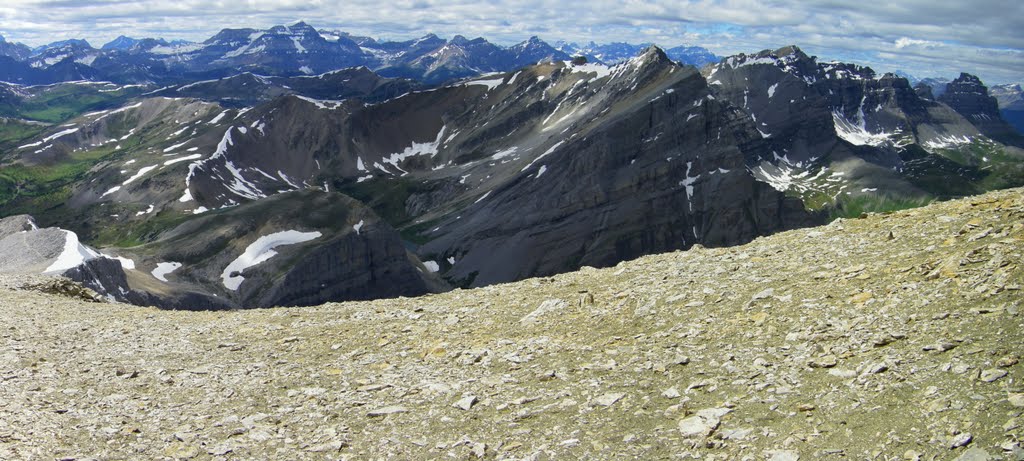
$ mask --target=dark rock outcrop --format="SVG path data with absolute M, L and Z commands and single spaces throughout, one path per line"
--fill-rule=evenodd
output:
M 999 151 L 1004 148 L 989 141 L 975 125 L 945 104 L 932 100 L 928 86 L 911 87 L 907 79 L 890 73 L 878 77 L 872 69 L 842 62 L 819 62 L 794 46 L 747 55 L 732 56 L 702 70 L 715 95 L 727 100 L 750 115 L 763 139 L 763 148 L 752 148 L 760 157 L 748 159 L 748 163 L 762 162 L 755 170 L 766 180 L 775 182 L 780 188 L 817 202 L 834 202 L 850 196 L 866 195 L 921 199 L 930 196 L 948 197 L 973 190 L 972 184 L 989 173 L 979 170 L 990 158 L 968 147 L 984 145 L 983 149 Z M 794 175 L 812 180 L 794 182 Z M 950 84 L 952 94 L 962 93 Z
M 592 111 L 608 106 L 614 114 L 576 124 L 577 134 L 541 147 L 548 153 L 525 167 L 519 175 L 495 188 L 459 213 L 441 220 L 419 252 L 426 259 L 441 261 L 447 278 L 460 285 L 478 286 L 567 271 L 586 265 L 602 267 L 645 254 L 687 248 L 698 243 L 710 246 L 735 244 L 777 231 L 814 222 L 797 200 L 789 200 L 766 184 L 755 181 L 746 169 L 744 150 L 735 147 L 760 138 L 755 130 L 737 111 L 709 97 L 707 84 L 695 70 L 674 65 L 660 49 L 652 48 L 625 66 L 621 74 L 603 84 L 597 94 L 609 96 Z M 573 84 L 570 76 L 554 74 L 550 88 Z M 573 100 L 549 90 L 562 108 Z
M 966 118 L 987 136 L 1002 143 L 1019 147 L 1024 147 L 1024 138 L 1002 118 L 996 98 L 990 95 L 987 88 L 978 77 L 963 72 L 959 77 L 949 84 L 945 93 L 939 97 L 940 101 L 948 105 Z
M 166 232 L 156 242 L 118 252 L 134 259 L 141 269 L 138 279 L 128 278 L 126 286 L 123 279 L 99 278 L 107 292 L 118 292 L 120 287 L 145 293 L 124 295 L 130 302 L 182 309 L 207 309 L 312 305 L 332 301 L 410 296 L 441 291 L 448 288 L 405 249 L 397 232 L 358 202 L 344 195 L 313 190 L 280 194 L 218 212 L 210 212 Z M 292 243 L 284 239 L 275 244 L 259 244 L 260 239 L 282 232 L 304 232 L 308 237 Z M 159 280 L 147 273 L 148 269 L 168 262 L 180 263 L 179 267 Z M 244 261 L 235 272 L 229 268 L 240 261 Z

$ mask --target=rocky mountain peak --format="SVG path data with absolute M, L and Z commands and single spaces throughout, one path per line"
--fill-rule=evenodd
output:
M 413 43 L 417 44 L 428 42 L 445 41 L 439 37 L 435 34 L 429 33 L 421 37 Z
M 661 48 L 656 45 L 650 45 L 639 53 L 639 56 L 644 57 L 648 57 L 662 59 L 668 59 L 666 52 Z
M 515 62 L 522 66 L 534 64 L 543 61 L 561 61 L 570 59 L 570 56 L 563 52 L 556 49 L 536 36 L 532 36 L 527 40 L 513 46 L 508 49 L 512 54 Z
M 655 45 L 650 45 L 638 54 L 636 58 L 634 58 L 636 62 L 641 63 L 645 66 L 654 66 L 675 65 L 674 61 L 670 58 L 664 50 Z
M 137 44 L 139 40 L 125 36 L 126 35 L 120 35 L 115 39 L 101 46 L 101 50 L 126 50 L 130 49 Z
M 950 84 L 955 85 L 961 87 L 980 87 L 984 88 L 984 85 L 978 76 L 964 72 L 960 74 L 961 75 Z
M 786 57 L 790 60 L 808 60 L 812 58 L 802 51 L 803 50 L 796 45 L 788 45 L 775 50 L 772 54 L 781 58 Z
M 536 50 L 544 50 L 549 49 L 554 50 L 554 48 L 549 45 L 537 36 L 531 36 L 530 38 L 511 47 L 510 49 L 514 50 L 519 53 L 528 52 Z
M 51 50 L 65 50 L 69 51 L 74 50 L 92 50 L 93 48 L 86 40 L 80 39 L 70 39 L 55 42 L 36 48 L 32 53 L 36 55 L 45 53 Z
M 210 38 L 203 42 L 205 45 L 224 45 L 250 39 L 248 37 L 258 31 L 255 29 L 247 28 L 237 29 L 225 28 Z
M 963 109 L 969 114 L 990 114 L 997 111 L 997 104 L 995 98 L 990 96 L 987 88 L 978 77 L 967 73 L 962 73 L 959 77 L 948 84 L 945 92 L 939 99 L 948 104 L 959 112 Z
M 966 118 L 988 137 L 1003 143 L 1020 147 L 1024 146 L 1024 137 L 1005 121 L 1000 113 L 997 99 L 989 94 L 988 89 L 977 76 L 967 73 L 962 73 L 959 77 L 947 85 L 945 93 L 939 96 L 938 100 L 948 105 Z
M 0 35 L 0 56 L 9 56 L 18 60 L 24 59 L 30 55 L 32 50 L 24 44 L 12 42 L 8 42 Z

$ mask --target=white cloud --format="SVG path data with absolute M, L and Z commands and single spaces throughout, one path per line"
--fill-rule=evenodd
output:
M 912 39 L 906 37 L 902 37 L 898 39 L 894 44 L 897 49 L 903 49 L 909 47 L 923 47 L 934 48 L 941 47 L 942 43 L 925 40 Z
M 402 0 L 388 3 L 375 0 L 348 0 L 341 9 L 335 1 L 281 0 L 174 0 L 5 0 L 0 9 L 0 34 L 35 46 L 60 38 L 85 37 L 96 47 L 120 34 L 203 40 L 225 27 L 266 27 L 304 19 L 315 26 L 392 39 L 406 39 L 432 32 L 444 36 L 460 35 L 479 36 L 507 45 L 537 34 L 546 40 L 655 42 L 669 47 L 685 43 L 703 45 L 722 55 L 796 44 L 827 59 L 849 59 L 884 70 L 901 69 L 924 76 L 954 67 L 980 73 L 989 83 L 1024 80 L 1024 28 L 1019 25 L 1024 13 L 1024 2 L 1012 0 L 975 0 L 971 2 L 936 2 L 932 0 L 894 0 L 880 3 L 857 0 L 508 0 L 481 2 L 474 0 Z

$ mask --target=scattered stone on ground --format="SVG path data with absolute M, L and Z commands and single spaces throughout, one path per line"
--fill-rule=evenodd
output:
M 1019 189 L 765 237 L 743 246 L 649 256 L 612 267 L 432 296 L 334 304 L 305 308 L 210 312 L 167 311 L 83 300 L 39 291 L 40 278 L 0 277 L 0 459 L 310 459 L 694 459 L 715 460 L 902 459 L 943 460 L 1020 459 L 1024 428 L 1024 317 L 1020 316 L 1024 275 L 1024 191 Z

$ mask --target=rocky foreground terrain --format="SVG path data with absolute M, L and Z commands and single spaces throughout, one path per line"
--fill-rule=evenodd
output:
M 785 232 L 734 248 L 702 249 L 645 257 L 613 267 L 424 297 L 322 305 L 317 307 L 216 312 L 184 312 L 93 302 L 47 293 L 42 279 L 4 278 L 0 297 L 0 459 L 739 459 L 744 460 L 874 459 L 945 460 L 1024 459 L 1020 440 L 1024 437 L 1024 319 L 1021 315 L 1024 241 L 1024 188 L 894 213 L 837 221 L 825 227 Z

